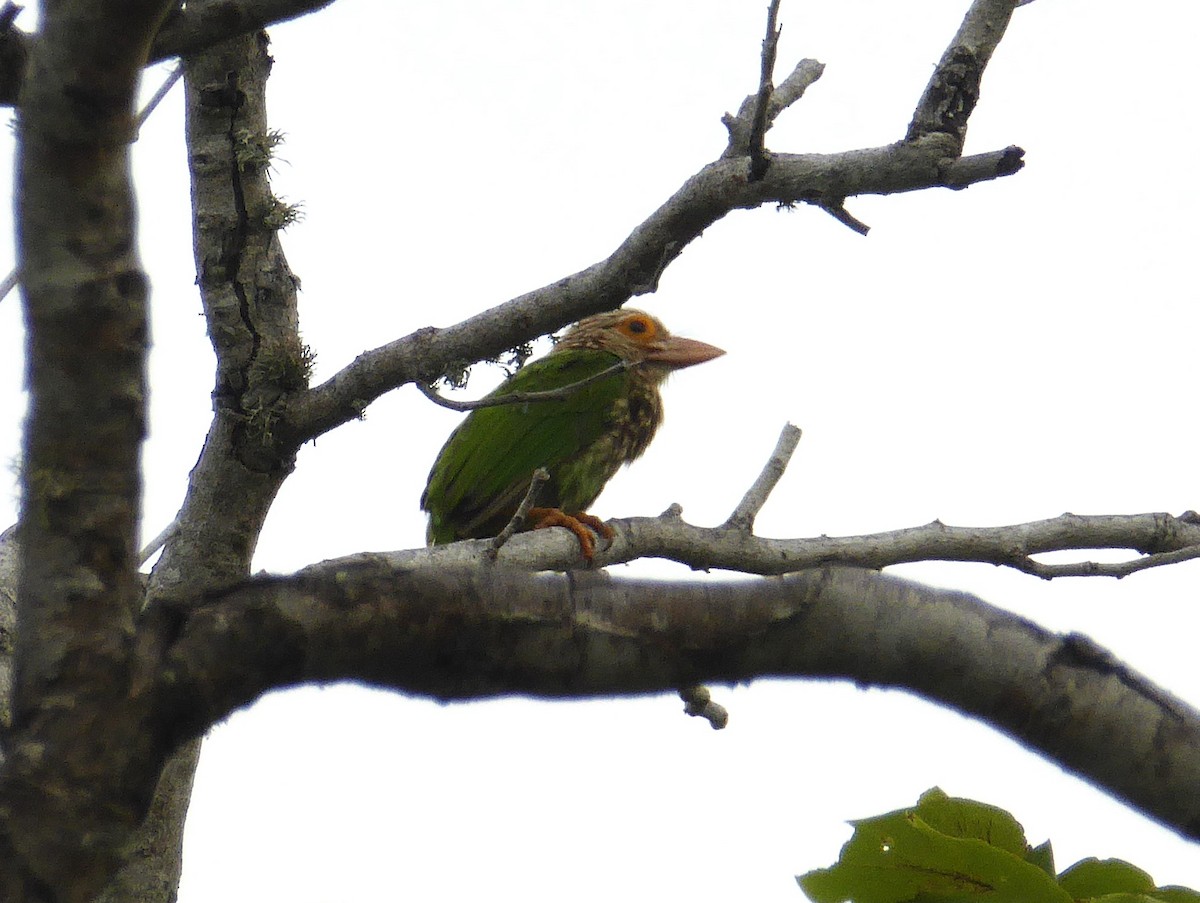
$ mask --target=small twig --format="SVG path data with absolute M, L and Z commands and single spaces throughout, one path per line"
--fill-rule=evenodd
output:
M 808 88 L 820 78 L 824 70 L 824 65 L 817 60 L 805 58 L 801 60 L 790 74 L 773 90 L 768 109 L 767 125 L 770 126 L 781 112 L 799 100 Z
M 517 392 L 499 396 L 489 396 L 473 401 L 454 401 L 441 396 L 428 384 L 418 381 L 414 384 L 428 399 L 441 406 L 457 411 L 463 412 L 488 407 L 567 399 L 577 391 L 629 367 L 625 361 L 619 361 L 611 366 L 587 378 L 557 389 L 533 392 Z
M 0 283 L 0 302 L 20 283 L 19 270 L 14 268 Z
M 836 203 L 821 203 L 817 205 L 839 222 L 845 225 L 853 231 L 864 236 L 868 234 L 870 227 L 849 213 L 844 206 L 844 200 Z
M 139 554 L 139 565 L 144 565 L 157 551 L 163 547 L 166 543 L 178 530 L 178 522 L 173 520 L 148 544 L 143 548 Z
M 139 130 L 175 84 L 183 76 L 183 65 L 181 61 L 167 76 L 155 93 L 139 113 L 136 122 Z
M 723 528 L 752 532 L 755 518 L 777 483 L 784 473 L 802 435 L 802 430 L 788 422 L 782 430 L 774 450 L 760 474 L 723 525 Z
M 687 715 L 706 719 L 714 730 L 719 730 L 725 728 L 729 718 L 728 711 L 722 706 L 712 701 L 710 691 L 702 685 L 697 685 L 679 690 L 679 695 L 685 704 L 684 710 Z
M 765 135 L 768 128 L 768 114 L 773 88 L 773 74 L 776 60 L 778 41 L 781 29 L 777 27 L 777 15 L 781 0 L 771 0 L 768 10 L 767 26 L 762 48 L 761 61 L 760 82 L 749 139 L 750 171 L 748 181 L 753 182 L 760 181 L 766 174 L 770 162 L 765 147 Z
M 817 60 L 805 58 L 801 60 L 783 82 L 771 91 L 763 131 L 768 131 L 781 113 L 801 98 L 809 86 L 820 78 L 825 66 Z M 729 133 L 729 143 L 722 155 L 723 159 L 747 156 L 750 152 L 750 144 L 755 114 L 758 108 L 758 93 L 746 96 L 735 115 L 727 113 L 721 118 Z
M 541 488 L 550 478 L 548 471 L 540 466 L 532 474 L 529 487 L 525 495 L 513 516 L 505 527 L 491 542 L 487 550 L 489 558 L 495 559 L 501 547 L 517 532 L 524 526 L 528 513 L 535 505 L 537 496 Z
M 1139 558 L 1121 562 L 1107 562 L 1085 561 L 1056 564 L 1039 562 L 1027 556 L 1017 556 L 1010 563 L 1016 570 L 1047 580 L 1059 577 L 1081 577 L 1100 576 L 1120 579 L 1143 570 L 1200 558 L 1200 546 L 1194 546 L 1167 552 L 1150 554 Z

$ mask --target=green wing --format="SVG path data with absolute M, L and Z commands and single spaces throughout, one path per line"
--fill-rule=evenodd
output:
M 534 469 L 545 466 L 553 478 L 544 495 L 556 496 L 556 474 L 585 454 L 606 432 L 615 403 L 627 390 L 628 372 L 621 370 L 576 390 L 567 399 L 483 408 L 471 412 L 445 443 L 430 473 L 420 506 L 431 514 L 427 539 L 434 544 L 498 534 L 512 515 L 528 487 Z M 596 375 L 619 361 L 615 355 L 595 350 L 572 349 L 555 352 L 524 367 L 487 397 L 560 388 Z M 599 474 L 591 497 L 577 503 L 590 504 L 608 477 Z M 541 498 L 543 504 L 564 504 L 559 498 Z

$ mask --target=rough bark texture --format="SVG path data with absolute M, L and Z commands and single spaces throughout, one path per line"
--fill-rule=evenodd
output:
M 273 406 L 306 378 L 295 313 L 295 284 L 276 239 L 275 204 L 268 187 L 264 93 L 270 62 L 262 35 L 235 40 L 189 63 L 189 142 L 198 215 L 196 251 L 202 291 L 219 359 L 216 416 L 184 508 L 145 595 L 137 571 L 138 452 L 144 428 L 145 282 L 132 255 L 134 218 L 126 152 L 132 133 L 132 98 L 152 28 L 130 49 L 115 39 L 95 52 L 110 80 L 96 80 L 77 36 L 103 37 L 105 31 L 72 8 L 61 7 L 65 51 L 55 43 L 55 18 L 36 46 L 23 130 L 22 269 L 28 299 L 32 403 L 27 434 L 20 625 L 13 732 L 0 800 L 4 812 L 3 899 L 23 899 L 34 893 L 62 900 L 92 899 L 120 861 L 125 866 L 105 895 L 108 900 L 171 899 L 178 881 L 181 832 L 197 749 L 185 747 L 162 773 L 165 734 L 148 726 L 155 716 L 145 706 L 150 675 L 139 672 L 134 620 L 142 606 L 229 585 L 244 577 L 265 512 L 292 463 L 287 456 L 261 454 Z M 85 70 L 85 87 L 59 84 L 75 72 L 64 59 Z M 72 707 L 44 703 L 46 698 L 73 699 Z M 134 837 L 128 836 L 149 810 L 151 817 Z M 65 111 L 55 105 L 59 97 L 75 98 Z
M 229 40 L 186 62 L 187 139 L 195 216 L 195 251 L 202 298 L 218 360 L 215 417 L 173 532 L 149 579 L 147 605 L 163 605 L 239 581 L 248 573 L 254 545 L 270 505 L 291 467 L 290 459 L 265 467 L 243 464 L 258 457 L 253 415 L 269 418 L 270 404 L 296 385 L 302 374 L 294 368 L 279 368 L 267 358 L 272 348 L 299 348 L 295 284 L 274 230 L 262 212 L 272 210 L 273 201 L 267 177 L 265 86 L 271 63 L 263 34 Z M 158 783 L 150 812 L 126 852 L 125 863 L 103 898 L 111 903 L 173 899 L 182 867 L 182 832 L 201 744 L 197 737 L 184 744 L 169 760 Z
M 363 556 L 316 565 L 288 578 L 259 578 L 176 615 L 159 627 L 174 639 L 164 646 L 162 709 L 185 732 L 196 731 L 275 685 L 350 678 L 448 701 L 515 694 L 569 698 L 661 692 L 706 682 L 737 682 L 765 676 L 846 678 L 862 684 L 903 688 L 980 718 L 1193 838 L 1200 836 L 1200 714 L 1078 635 L 1059 636 L 962 592 L 935 589 L 863 569 L 830 567 L 747 583 L 642 581 L 612 578 L 602 573 L 536 574 L 480 558 L 473 567 L 440 566 L 434 549 L 427 556 Z
M 133 101 L 151 39 L 170 5 L 164 0 L 129 3 L 57 2 L 44 8 L 42 36 L 31 56 L 21 100 L 23 110 L 18 168 L 18 252 L 24 287 L 30 405 L 25 433 L 17 616 L 23 641 L 16 644 L 11 730 L 0 788 L 0 892 L 7 899 L 87 900 L 112 871 L 121 830 L 140 821 L 144 791 L 120 766 L 139 742 L 119 727 L 108 735 L 105 714 L 126 703 L 134 619 L 141 602 L 136 543 L 140 489 L 139 454 L 145 426 L 146 279 L 136 255 L 128 147 L 133 134 Z
M 12 527 L 0 534 L 0 737 L 8 730 L 11 724 L 11 702 L 13 671 L 13 662 L 16 634 L 16 609 L 17 565 L 16 528 Z M 4 749 L 0 746 L 0 767 L 4 760 Z

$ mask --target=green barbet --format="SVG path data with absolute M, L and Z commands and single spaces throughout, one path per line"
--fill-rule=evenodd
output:
M 643 454 L 664 417 L 659 388 L 671 371 L 702 363 L 724 354 L 723 350 L 702 342 L 671 335 L 659 320 L 644 312 L 628 309 L 587 317 L 569 329 L 547 355 L 523 367 L 487 397 L 553 390 L 581 383 L 623 363 L 610 373 L 571 390 L 565 398 L 480 408 L 472 411 L 447 440 L 432 467 L 420 504 L 429 514 L 427 538 L 430 545 L 498 535 L 512 518 L 538 466 L 546 469 L 550 477 L 538 494 L 539 507 L 529 509 L 528 529 L 565 525 L 577 536 L 584 559 L 593 559 L 595 541 L 587 527 L 611 540 L 612 528 L 585 512 L 619 468 Z

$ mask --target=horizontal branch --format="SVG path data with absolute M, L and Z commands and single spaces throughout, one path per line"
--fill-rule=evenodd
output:
M 448 701 L 518 694 L 563 698 L 667 692 L 705 682 L 741 682 L 763 677 L 832 678 L 905 689 L 979 718 L 1190 837 L 1200 836 L 1200 715 L 1080 636 L 1059 636 L 965 593 L 936 589 L 862 569 L 830 567 L 762 580 L 665 582 L 615 579 L 603 573 L 539 574 L 480 562 L 466 568 L 397 563 L 395 556 L 363 555 L 320 564 L 285 578 L 258 578 L 186 610 L 159 611 L 148 616 L 142 630 L 160 636 L 164 651 L 157 681 L 159 724 L 171 724 L 178 737 L 193 734 L 269 689 L 302 682 L 350 679 Z
M 444 329 L 427 328 L 363 354 L 324 383 L 292 399 L 275 431 L 281 442 L 296 446 L 360 415 L 367 405 L 384 393 L 412 381 L 432 381 L 456 361 L 485 359 L 593 313 L 616 308 L 635 295 L 652 291 L 662 270 L 705 230 L 734 210 L 808 203 L 818 206 L 839 205 L 845 198 L 858 195 L 884 195 L 939 187 L 954 188 L 1011 174 L 1019 169 L 1021 151 L 1017 148 L 974 157 L 969 167 L 956 158 L 953 138 L 935 134 L 916 141 L 832 154 L 774 154 L 764 179 L 750 183 L 747 158 L 718 159 L 687 180 L 672 197 L 641 223 L 609 257 L 587 268 Z
M 217 0 L 210 3 L 189 5 L 174 11 L 158 31 L 151 47 L 148 62 L 153 63 L 174 57 L 195 53 L 228 39 L 302 16 L 330 5 L 334 0 Z M 20 8 L 8 1 L 0 12 L 0 106 L 15 105 L 24 79 L 27 60 L 37 36 L 12 27 L 12 21 Z
M 330 5 L 334 0 L 218 0 L 200 5 L 190 5 L 174 13 L 160 30 L 152 46 L 150 58 L 152 62 L 198 52 L 226 39 L 255 31 L 311 13 Z
M 616 534 L 610 546 L 596 553 L 595 566 L 604 567 L 649 557 L 676 561 L 698 570 L 725 569 L 756 575 L 781 575 L 831 564 L 878 569 L 900 564 L 930 561 L 971 562 L 1009 567 L 1046 579 L 1064 576 L 1125 576 L 1148 567 L 1169 565 L 1200 556 L 1200 515 L 1190 510 L 1176 517 L 1165 513 L 1083 516 L 1066 514 L 1050 519 L 1002 527 L 953 527 L 937 521 L 921 526 L 861 536 L 770 539 L 725 526 L 707 528 L 685 523 L 674 506 L 661 516 L 609 520 Z M 537 570 L 564 570 L 580 566 L 578 544 L 565 531 L 545 530 L 513 537 L 499 556 L 502 563 Z M 472 540 L 435 548 L 389 553 L 396 565 L 427 561 L 431 555 L 441 564 L 465 564 L 478 560 L 490 541 Z M 1052 552 L 1097 549 L 1131 550 L 1146 556 L 1121 563 L 1082 562 L 1047 566 L 1030 556 Z

